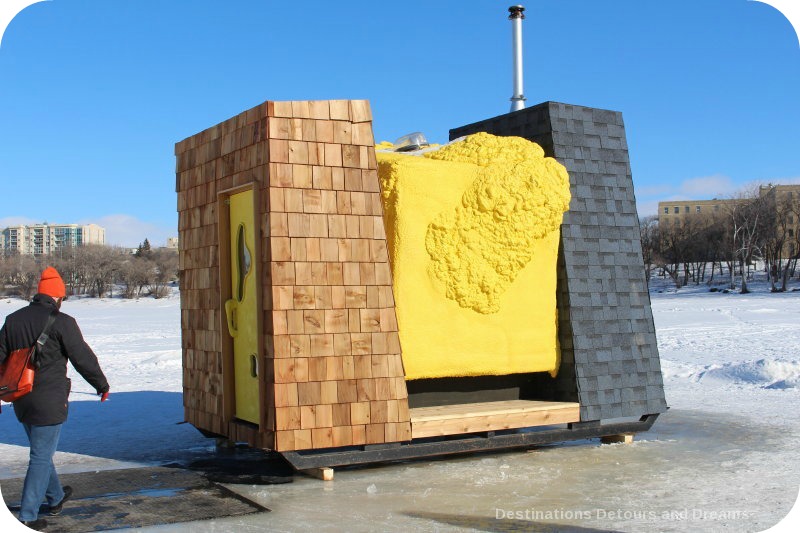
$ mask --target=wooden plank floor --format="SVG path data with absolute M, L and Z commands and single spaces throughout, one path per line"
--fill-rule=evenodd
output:
M 570 402 L 554 402 L 519 400 L 504 401 L 425 407 L 411 409 L 412 438 L 418 438 L 490 431 L 518 428 L 560 424 L 579 421 L 579 404 Z

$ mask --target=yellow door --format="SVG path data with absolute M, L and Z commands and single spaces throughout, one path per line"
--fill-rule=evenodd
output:
M 258 375 L 259 370 L 257 304 L 257 259 L 255 255 L 255 223 L 253 190 L 231 195 L 230 200 L 230 265 L 232 298 L 225 303 L 229 333 L 233 339 L 234 351 L 235 412 L 236 418 L 258 424 L 260 417 L 260 409 Z

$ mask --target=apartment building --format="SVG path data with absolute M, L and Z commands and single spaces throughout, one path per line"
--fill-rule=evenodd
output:
M 770 185 L 759 186 L 759 196 L 768 200 L 771 207 L 782 220 L 787 226 L 787 241 L 784 246 L 784 256 L 795 256 L 800 228 L 800 184 L 790 185 Z M 710 200 L 677 200 L 658 203 L 658 217 L 659 225 L 663 227 L 679 224 L 690 217 L 705 215 L 719 215 L 724 216 L 736 202 L 747 201 L 740 199 L 714 199 Z
M 3 229 L 0 238 L 0 250 L 7 255 L 14 253 L 32 255 L 54 254 L 65 248 L 81 246 L 88 244 L 105 244 L 105 228 L 94 224 L 83 225 L 73 224 L 44 224 L 11 226 Z

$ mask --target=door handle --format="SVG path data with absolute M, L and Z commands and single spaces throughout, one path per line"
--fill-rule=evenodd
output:
M 237 337 L 238 333 L 236 315 L 237 307 L 237 303 L 235 299 L 230 299 L 225 302 L 225 310 L 227 321 L 229 333 L 231 337 Z
M 256 355 L 254 353 L 250 355 L 250 359 L 251 369 L 250 368 L 251 377 L 256 378 L 258 375 L 258 363 Z

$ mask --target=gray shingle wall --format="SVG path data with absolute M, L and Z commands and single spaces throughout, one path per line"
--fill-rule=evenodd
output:
M 572 198 L 569 211 L 564 218 L 558 264 L 559 333 L 562 355 L 561 370 L 556 380 L 544 375 L 536 375 L 537 398 L 581 402 L 581 420 L 593 420 L 638 416 L 663 412 L 667 409 L 649 296 L 645 282 L 638 220 L 622 114 L 617 112 L 546 101 L 536 106 L 451 130 L 450 139 L 482 131 L 502 135 L 519 135 L 540 144 L 547 154 L 565 165 L 570 175 Z

